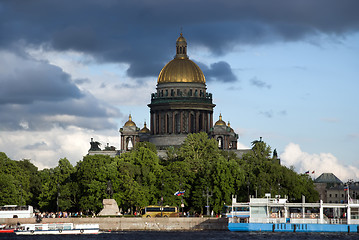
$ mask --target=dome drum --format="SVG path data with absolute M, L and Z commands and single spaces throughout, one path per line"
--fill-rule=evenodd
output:
M 206 92 L 206 88 L 202 84 L 196 83 L 188 83 L 184 84 L 178 83 L 165 83 L 163 84 L 159 84 L 157 88 L 157 92 L 151 94 L 151 104 L 154 104 L 170 102 L 188 102 L 203 103 L 212 104 L 212 94 Z

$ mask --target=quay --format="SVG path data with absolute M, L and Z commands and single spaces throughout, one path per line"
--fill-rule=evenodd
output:
M 86 217 L 84 218 L 43 218 L 41 223 L 62 223 L 85 224 L 99 224 L 100 230 L 105 231 L 190 231 L 213 230 L 228 230 L 228 218 L 202 217 L 186 217 L 164 218 L 152 218 L 130 217 L 96 217 L 94 218 Z M 0 224 L 10 225 L 14 226 L 18 223 L 23 224 L 36 224 L 36 218 L 0 218 Z

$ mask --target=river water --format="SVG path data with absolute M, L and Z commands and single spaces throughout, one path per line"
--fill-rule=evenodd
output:
M 215 240 L 220 239 L 227 240 L 238 239 L 242 240 L 253 239 L 261 239 L 272 240 L 282 239 L 299 240 L 308 239 L 313 240 L 326 239 L 330 240 L 335 239 L 347 240 L 359 239 L 359 233 L 354 233 L 350 234 L 346 233 L 275 233 L 269 232 L 265 233 L 261 232 L 241 232 L 219 231 L 202 231 L 194 232 L 192 231 L 188 232 L 184 231 L 178 232 L 173 232 L 137 231 L 132 231 L 130 232 L 119 232 L 103 233 L 96 235 L 50 235 L 18 236 L 14 234 L 0 234 L 0 239 L 11 239 L 42 240 L 53 240 L 57 239 L 66 240 L 100 240 L 104 239 L 109 240 L 179 240 Z

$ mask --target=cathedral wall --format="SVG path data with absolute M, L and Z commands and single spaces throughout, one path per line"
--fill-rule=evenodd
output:
M 178 134 L 174 135 L 154 135 L 149 138 L 149 142 L 153 143 L 154 144 L 159 148 L 163 148 L 171 146 L 178 146 L 182 144 L 186 138 L 187 136 L 187 134 Z

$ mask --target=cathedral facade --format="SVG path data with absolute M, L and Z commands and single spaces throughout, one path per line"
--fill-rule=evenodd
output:
M 188 134 L 193 133 L 206 132 L 210 138 L 216 139 L 219 148 L 227 150 L 237 150 L 237 144 L 238 136 L 230 126 L 230 124 L 223 121 L 220 114 L 219 119 L 213 125 L 213 110 L 215 106 L 212 100 L 212 94 L 207 92 L 205 76 L 197 64 L 190 60 L 187 54 L 187 42 L 181 33 L 176 42 L 176 54 L 174 58 L 163 67 L 158 77 L 156 91 L 151 94 L 151 102 L 147 105 L 150 109 L 150 123 L 148 128 L 146 122 L 142 129 L 138 128 L 130 115 L 128 120 L 120 130 L 121 138 L 120 152 L 130 151 L 138 142 L 145 141 L 153 143 L 160 150 L 164 150 L 168 147 L 173 146 L 180 146 L 186 138 Z

